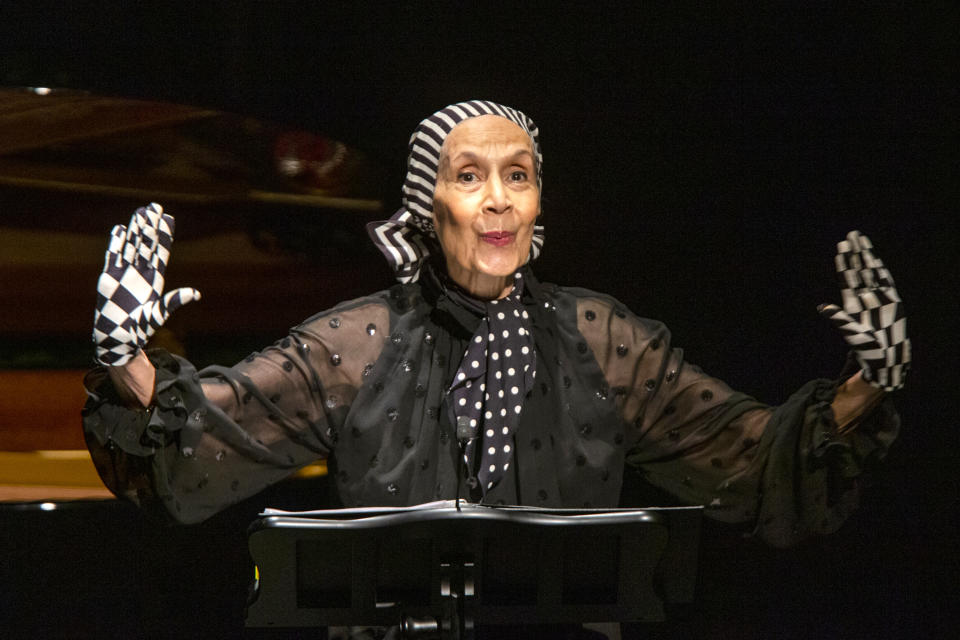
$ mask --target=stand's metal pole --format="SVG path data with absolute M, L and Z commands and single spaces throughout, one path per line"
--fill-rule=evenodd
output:
M 452 561 L 440 561 L 440 593 L 442 605 L 442 614 L 439 620 L 439 635 L 413 635 L 422 632 L 436 634 L 435 627 L 430 625 L 428 620 L 426 625 L 414 624 L 421 621 L 411 621 L 411 625 L 404 625 L 404 632 L 412 634 L 404 637 L 438 637 L 444 640 L 473 640 L 475 635 L 473 616 L 469 612 L 470 607 L 468 601 L 476 596 L 475 581 L 475 563 L 470 559 L 459 558 Z

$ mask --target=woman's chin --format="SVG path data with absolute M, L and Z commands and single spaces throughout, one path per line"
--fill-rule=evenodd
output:
M 505 260 L 481 265 L 479 272 L 488 278 L 505 278 L 513 275 L 521 264 L 515 260 Z
M 478 271 L 492 277 L 505 277 L 513 275 L 526 261 L 526 256 L 518 256 L 516 251 L 506 251 L 502 249 L 483 251 L 478 257 L 477 263 Z

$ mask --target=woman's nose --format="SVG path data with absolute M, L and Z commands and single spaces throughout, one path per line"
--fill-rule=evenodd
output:
M 512 205 L 508 191 L 499 175 L 493 175 L 487 181 L 485 187 L 486 192 L 484 202 L 484 211 L 491 213 L 505 213 Z

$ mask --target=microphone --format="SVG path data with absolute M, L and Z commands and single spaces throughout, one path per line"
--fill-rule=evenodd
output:
M 478 429 L 475 421 L 472 426 L 470 416 L 459 416 L 457 419 L 456 434 L 459 444 L 460 453 L 458 466 L 456 496 L 456 509 L 460 512 L 460 479 L 468 473 L 466 466 L 466 449 L 469 443 L 475 440 L 477 436 Z M 477 478 L 471 475 L 467 479 L 468 486 L 474 490 L 478 484 Z
M 477 425 L 471 426 L 471 419 L 467 416 L 459 416 L 457 419 L 457 427 L 456 431 L 458 440 L 462 449 L 466 447 L 468 443 L 476 439 L 477 429 Z

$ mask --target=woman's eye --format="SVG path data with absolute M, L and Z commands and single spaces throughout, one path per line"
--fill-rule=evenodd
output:
M 510 180 L 513 182 L 524 182 L 527 178 L 527 174 L 525 171 L 521 171 L 517 170 L 510 173 Z
M 460 182 L 469 184 L 474 183 L 477 179 L 476 173 L 468 172 L 462 172 L 457 175 L 457 180 Z

